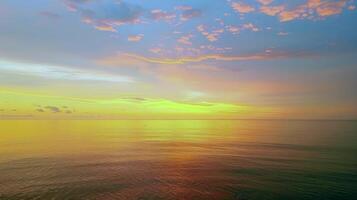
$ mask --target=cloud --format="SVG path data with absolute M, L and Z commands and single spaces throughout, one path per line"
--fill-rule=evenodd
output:
M 312 55 L 304 53 L 275 52 L 273 53 L 247 54 L 248 55 L 234 55 L 212 54 L 193 56 L 189 57 L 167 58 L 158 58 L 141 56 L 141 55 L 125 53 L 112 56 L 106 57 L 100 60 L 99 59 L 99 64 L 114 66 L 132 65 L 137 66 L 140 64 L 146 63 L 157 64 L 178 65 L 190 63 L 199 63 L 199 62 L 212 60 L 219 61 L 225 61 L 229 62 L 234 61 L 251 61 L 270 60 L 290 58 L 293 57 L 312 56 Z
M 182 6 L 177 6 L 176 5 L 175 10 L 179 10 L 183 11 L 187 10 L 191 10 L 194 9 L 190 6 L 184 5 L 180 5 Z
M 156 10 L 151 10 L 151 14 L 150 12 L 151 18 L 153 18 L 155 20 L 162 20 L 169 21 L 175 18 L 176 16 L 176 14 L 175 13 L 171 13 L 164 11 L 163 11 L 160 9 L 154 9 Z
M 70 110 L 68 106 L 62 106 L 63 109 L 60 108 L 60 106 L 45 106 L 37 105 L 35 110 L 38 112 L 43 113 L 48 112 L 57 113 L 61 113 L 70 114 L 74 112 L 74 110 Z
M 202 25 L 198 25 L 196 28 L 198 32 L 199 32 L 205 37 L 206 37 L 207 40 L 211 42 L 217 41 L 219 36 L 224 32 L 224 29 L 217 29 L 210 31 L 208 31 L 206 26 Z
M 299 6 L 292 10 L 282 10 L 284 11 L 280 12 L 279 17 L 280 21 L 283 22 L 290 21 L 299 18 L 303 18 L 309 16 L 306 13 L 306 8 L 304 4 L 303 6 Z
M 251 6 L 247 4 L 240 2 L 234 2 L 230 4 L 232 5 L 231 6 L 236 12 L 241 13 L 247 13 L 252 12 L 256 9 Z
M 200 17 L 202 15 L 202 11 L 198 9 L 193 8 L 190 6 L 184 5 L 180 5 L 182 6 L 177 6 L 176 5 L 175 10 L 181 11 L 182 12 L 180 16 L 180 18 L 182 21 L 186 21 L 194 18 Z
M 83 22 L 91 25 L 98 30 L 105 31 L 115 32 L 118 27 L 125 24 L 134 24 L 140 22 L 140 18 L 143 14 L 143 10 L 140 6 L 127 3 L 123 1 L 101 1 L 79 0 L 67 0 L 67 7 L 69 4 L 71 9 L 72 7 L 72 11 L 76 11 L 80 13 Z
M 61 112 L 60 108 L 59 108 L 55 106 L 45 106 L 44 108 L 53 112 L 53 113 L 57 113 Z
M 94 81 L 113 82 L 117 82 L 128 83 L 133 82 L 131 78 L 123 76 L 118 75 L 114 75 L 97 72 L 87 70 L 62 67 L 54 66 L 43 65 L 31 64 L 15 63 L 11 62 L 0 61 L 0 72 L 3 71 L 23 75 L 27 75 L 36 76 L 48 79 L 66 80 L 81 81 Z
M 133 42 L 138 42 L 138 41 L 142 40 L 142 39 L 144 35 L 142 34 L 138 34 L 140 35 L 132 35 L 128 36 L 128 41 Z
M 251 23 L 247 23 L 240 26 L 240 27 L 229 25 L 225 27 L 227 31 L 233 34 L 238 34 L 242 31 L 245 30 L 249 30 L 255 32 L 257 32 L 261 30 L 255 25 Z
M 283 11 L 284 11 L 285 7 L 284 5 L 279 5 L 281 6 L 264 6 L 260 7 L 260 11 L 265 14 L 267 15 L 274 16 Z
M 247 24 L 243 24 L 242 29 L 249 30 L 253 31 L 254 32 L 260 31 L 258 30 L 260 29 L 253 24 L 251 23 L 245 23 Z
M 182 36 L 176 41 L 182 44 L 188 45 L 192 45 L 192 42 L 190 41 L 193 36 L 192 34 L 187 34 L 189 35 Z
M 78 10 L 78 7 L 82 4 L 87 3 L 93 0 L 63 0 L 64 4 L 66 5 L 67 9 L 74 12 Z
M 155 54 L 159 54 L 159 53 L 163 52 L 163 49 L 159 48 L 152 48 L 150 49 L 149 50 L 149 51 Z
M 321 16 L 327 16 L 334 15 L 338 14 L 342 12 L 342 8 L 345 6 L 346 2 L 344 1 L 339 1 L 337 2 L 326 2 L 321 5 L 322 6 L 317 7 L 316 12 Z
M 230 25 L 226 26 L 227 31 L 233 34 L 239 34 L 240 30 L 240 28 L 236 26 L 235 26 Z
M 189 8 L 191 9 L 187 9 L 183 10 L 182 14 L 181 14 L 180 18 L 182 21 L 186 21 L 194 18 L 200 17 L 202 15 L 202 11 L 198 9 L 197 9 Z
M 274 1 L 272 0 L 257 0 L 258 2 L 264 5 L 268 5 L 272 3 Z
M 322 1 L 320 0 L 307 0 L 306 3 L 298 5 L 292 8 L 288 9 L 286 5 L 268 6 L 264 5 L 259 8 L 260 12 L 270 16 L 278 16 L 280 21 L 283 22 L 291 21 L 297 19 L 315 19 L 328 16 L 340 14 L 345 6 L 347 1 L 345 0 Z
M 356 8 L 356 6 L 355 5 L 352 5 L 348 6 L 348 9 L 351 10 L 355 10 Z
M 41 108 L 36 109 L 37 112 L 45 112 L 45 110 Z

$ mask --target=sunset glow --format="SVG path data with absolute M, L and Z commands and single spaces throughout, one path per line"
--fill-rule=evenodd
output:
M 355 23 L 357 17 L 355 0 L 335 0 L 327 1 L 313 0 L 289 1 L 280 0 L 222 1 L 152 1 L 88 0 L 28 1 L 6 0 L 0 2 L 0 119 L 21 119 L 60 118 L 77 119 L 81 118 L 100 119 L 248 119 L 353 119 L 357 117 L 356 66 L 357 29 Z

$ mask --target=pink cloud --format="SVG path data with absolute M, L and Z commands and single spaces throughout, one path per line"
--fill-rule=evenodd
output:
M 192 45 L 192 42 L 190 41 L 193 36 L 192 34 L 188 34 L 188 35 L 183 36 L 178 39 L 177 42 L 181 43 L 182 44 L 188 45 Z
M 243 24 L 242 29 L 250 30 L 254 32 L 260 31 L 259 30 L 259 28 L 255 26 L 255 25 L 251 23 L 246 23 L 248 24 Z
M 182 14 L 181 14 L 180 18 L 182 21 L 186 21 L 194 18 L 200 17 L 202 14 L 201 10 L 197 9 L 189 8 L 191 9 L 187 9 L 183 10 Z
M 229 25 L 227 26 L 226 27 L 227 31 L 233 34 L 239 34 L 240 30 L 240 28 L 235 26 Z
M 173 13 L 169 13 L 165 11 L 159 10 L 161 9 L 155 9 L 157 10 L 152 10 L 151 13 L 152 18 L 156 20 L 164 20 L 168 21 L 173 19 L 177 16 Z
M 160 48 L 153 48 L 149 49 L 149 51 L 155 54 L 158 54 L 162 52 L 163 50 Z
M 258 2 L 264 5 L 268 5 L 272 3 L 274 1 L 272 0 L 257 0 Z
M 127 3 L 123 1 L 117 2 L 103 1 L 94 9 L 90 6 L 95 2 L 90 0 L 63 0 L 69 10 L 74 12 L 78 12 L 81 16 L 83 22 L 92 25 L 95 29 L 99 30 L 104 31 L 116 32 L 116 30 L 119 26 L 127 24 L 136 24 L 141 22 L 140 18 L 143 14 L 143 10 L 140 6 Z M 113 8 L 112 12 L 108 15 L 107 6 Z
M 210 31 L 209 31 L 206 29 L 208 28 L 203 25 L 198 25 L 196 28 L 204 37 L 211 42 L 217 41 L 219 36 L 224 32 L 224 29 L 217 29 Z

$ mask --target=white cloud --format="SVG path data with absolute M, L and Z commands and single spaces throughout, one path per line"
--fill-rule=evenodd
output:
M 0 72 L 3 71 L 21 75 L 25 75 L 36 76 L 48 79 L 70 80 L 79 81 L 93 81 L 116 82 L 133 82 L 133 80 L 129 77 L 124 76 L 107 74 L 98 72 L 80 69 L 76 69 L 56 66 L 43 65 L 35 64 L 29 64 L 13 62 L 4 61 L 0 61 Z

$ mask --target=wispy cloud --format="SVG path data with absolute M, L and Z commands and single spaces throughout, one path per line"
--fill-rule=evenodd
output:
M 201 33 L 204 37 L 206 37 L 207 40 L 211 42 L 217 41 L 219 36 L 224 32 L 224 29 L 216 29 L 209 31 L 207 27 L 201 24 L 196 27 L 197 31 Z
M 68 80 L 79 81 L 93 81 L 116 82 L 120 82 L 129 83 L 134 81 L 129 77 L 117 75 L 106 74 L 98 72 L 88 70 L 68 68 L 63 67 L 43 65 L 33 64 L 16 63 L 12 62 L 0 61 L 0 71 L 13 73 L 21 75 L 27 75 L 36 76 L 48 79 Z
M 133 42 L 137 42 L 141 40 L 143 40 L 141 39 L 145 36 L 143 34 L 139 34 L 137 35 L 132 35 L 128 36 L 128 41 Z
M 188 34 L 188 35 L 181 36 L 177 41 L 182 44 L 188 45 L 192 45 L 192 42 L 190 41 L 193 36 L 192 34 Z
M 274 1 L 272 0 L 256 0 L 259 2 L 264 5 L 267 5 L 272 3 Z
M 200 17 L 202 15 L 202 11 L 198 9 L 196 9 L 189 7 L 181 7 L 182 11 L 182 15 L 181 13 L 180 18 L 182 21 L 186 21 L 194 18 Z
M 156 10 L 151 10 L 150 15 L 151 13 L 151 17 L 155 20 L 163 20 L 168 21 L 173 20 L 176 16 L 176 14 L 161 10 L 162 9 L 154 9 Z
M 91 25 L 98 30 L 105 31 L 116 32 L 117 27 L 126 24 L 140 23 L 140 18 L 143 14 L 143 10 L 140 6 L 131 4 L 123 1 L 101 1 L 99 2 L 87 0 L 66 0 L 65 2 L 68 7 L 73 11 L 79 12 L 82 18 L 83 22 Z
M 204 61 L 210 60 L 223 61 L 250 61 L 269 60 L 289 58 L 293 57 L 312 56 L 301 53 L 289 53 L 287 52 L 279 53 L 263 53 L 259 54 L 237 55 L 232 55 L 232 56 L 220 54 L 213 54 L 201 55 L 189 57 L 167 58 L 158 58 L 141 56 L 141 55 L 125 53 L 112 56 L 99 60 L 99 64 L 116 65 L 121 65 L 124 63 L 130 64 L 145 63 L 166 64 L 173 65 L 177 65 L 189 63 L 198 63 Z
M 255 25 L 251 23 L 245 23 L 247 24 L 243 24 L 242 29 L 245 30 L 243 29 L 248 30 L 250 30 L 254 32 L 260 31 L 259 30 L 259 28 Z

